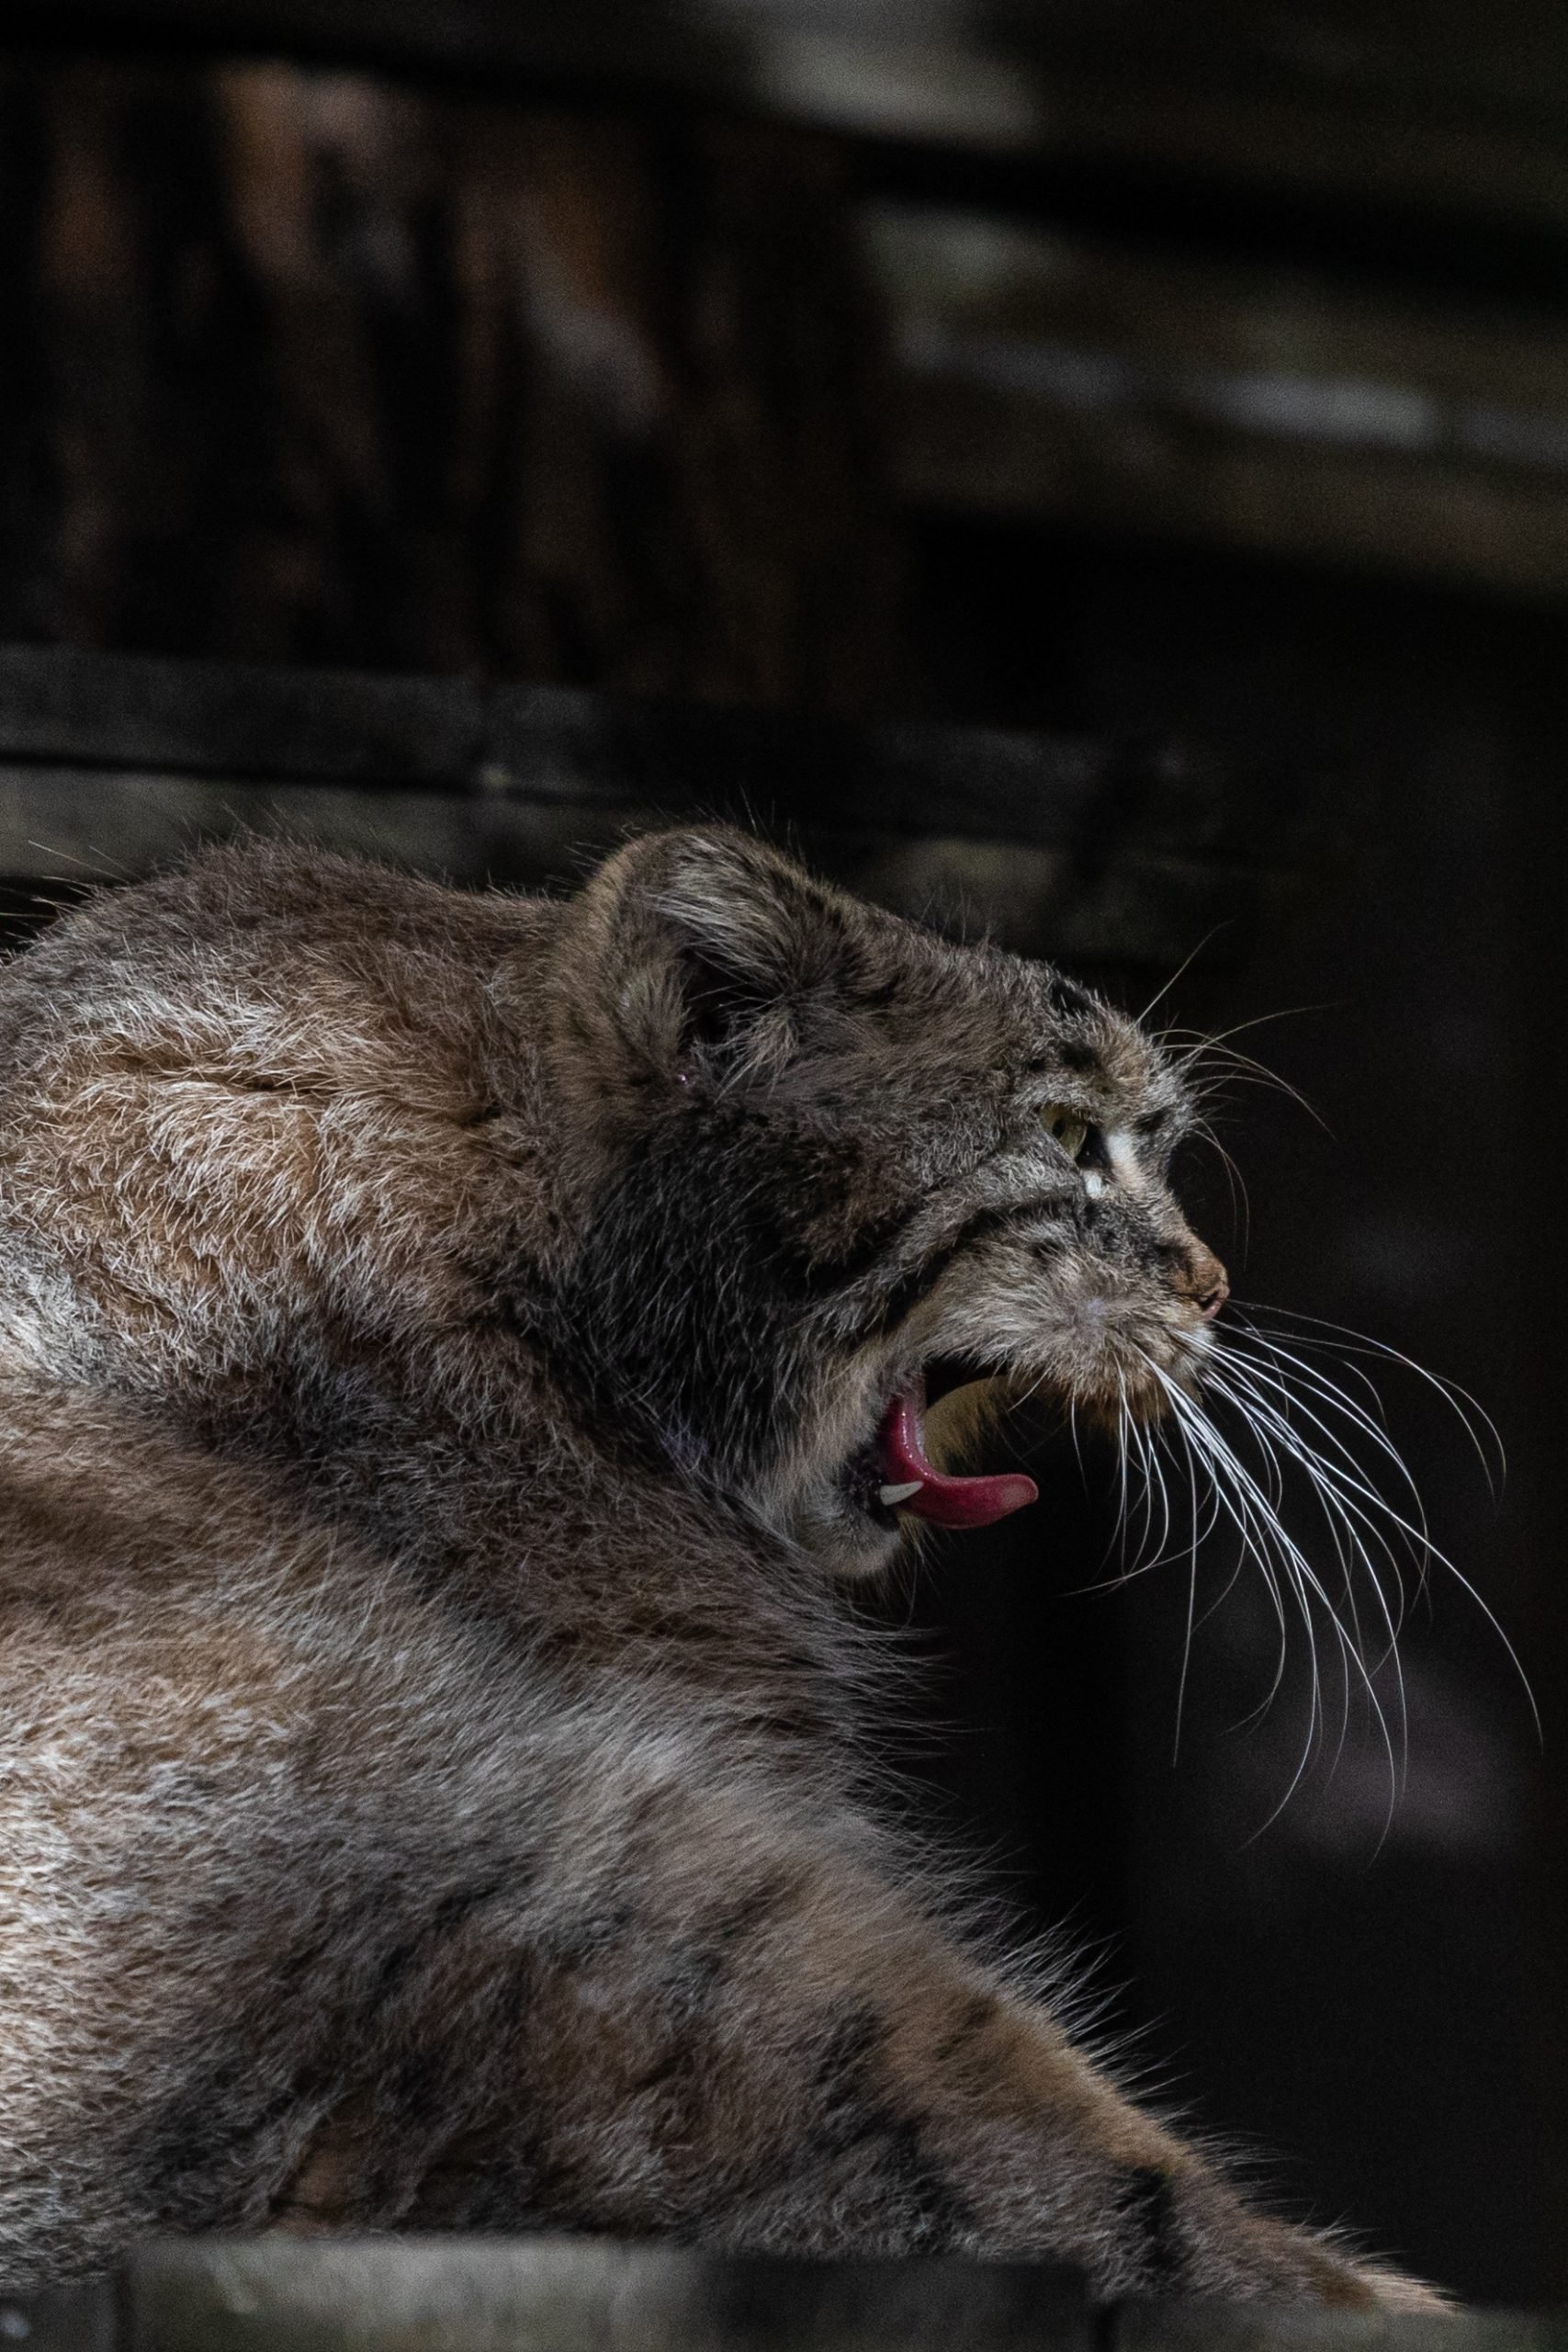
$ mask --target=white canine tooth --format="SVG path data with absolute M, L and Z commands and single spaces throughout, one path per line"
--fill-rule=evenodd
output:
M 904 1484 L 885 1485 L 879 1490 L 879 1501 L 884 1507 L 893 1508 L 910 1499 L 919 1492 L 924 1482 L 918 1478 Z

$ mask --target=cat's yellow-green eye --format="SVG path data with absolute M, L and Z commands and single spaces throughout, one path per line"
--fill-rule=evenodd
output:
M 1043 1120 L 1048 1131 L 1071 1159 L 1077 1161 L 1081 1154 L 1089 1135 L 1089 1124 L 1076 1113 L 1057 1106 L 1048 1106 L 1043 1113 Z

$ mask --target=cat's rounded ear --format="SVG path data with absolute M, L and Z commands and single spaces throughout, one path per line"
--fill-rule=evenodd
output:
M 630 1078 L 685 1088 L 779 1071 L 799 1048 L 802 1021 L 823 1012 L 837 993 L 852 948 L 845 902 L 769 846 L 727 828 L 706 828 L 644 837 L 605 863 L 578 903 L 571 947 L 592 1002 L 584 1008 L 606 1051 Z

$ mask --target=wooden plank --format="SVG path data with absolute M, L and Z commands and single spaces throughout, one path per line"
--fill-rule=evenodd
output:
M 1091 2352 L 1090 2324 L 1081 2289 L 1072 2278 L 1028 2266 L 995 2266 L 944 2259 L 826 2263 L 711 2256 L 668 2247 L 586 2239 L 303 2241 L 275 2238 L 242 2243 L 201 2242 L 146 2250 L 130 2267 L 126 2293 L 131 2318 L 125 2352 L 947 2352 L 956 2343 L 985 2352 Z
M 1112 2352 L 1564 2352 L 1568 2333 L 1560 2318 L 1504 2312 L 1458 2312 L 1437 2319 L 1423 2316 L 1327 2312 L 1308 2306 L 1225 2305 L 1198 2301 L 1188 2304 L 1126 2304 L 1116 2312 L 1111 2336 Z
M 429 786 L 495 802 L 515 798 L 618 808 L 775 813 L 781 821 L 871 822 L 895 807 L 910 829 L 1064 842 L 1092 815 L 1101 794 L 1154 796 L 1183 839 L 1190 835 L 1198 797 L 1206 801 L 1208 839 L 1219 808 L 1241 805 L 1220 769 L 1176 744 L 1138 749 L 1076 738 L 923 726 L 870 727 L 517 684 L 484 691 L 457 680 L 367 675 L 258 664 L 174 661 L 62 647 L 0 647 L 0 757 L 220 777 Z
M 930 509 L 1059 515 L 1102 527 L 1155 531 L 1545 594 L 1568 590 L 1568 330 L 1555 321 L 1460 303 L 1375 298 L 1295 273 L 1217 267 L 1023 230 L 976 215 L 884 205 L 868 215 L 866 232 L 902 371 L 894 466 L 905 497 Z
M 112 2281 L 0 2301 L 0 2331 L 40 2352 L 1568 2352 L 1568 2327 L 1560 2314 L 1458 2312 L 1441 2318 L 1326 2311 L 1313 2305 L 1134 2302 L 1092 2310 L 1077 2278 L 1041 2267 L 941 2258 L 825 2261 L 716 2256 L 661 2245 L 589 2238 L 293 2238 L 276 2234 L 243 2240 L 199 2239 L 143 2247 Z
M 277 830 L 336 849 L 406 864 L 474 886 L 572 887 L 592 858 L 637 829 L 723 817 L 770 831 L 844 885 L 902 913 L 1071 960 L 1170 967 L 1211 937 L 1211 959 L 1233 958 L 1300 883 L 1292 779 L 1271 766 L 1267 797 L 1245 761 L 1181 742 L 1145 743 L 913 725 L 863 727 L 518 686 L 482 692 L 461 682 L 370 677 L 16 647 L 0 650 L 0 873 L 15 887 L 113 881 L 168 863 L 205 839 Z
M 68 647 L 0 647 L 0 754 L 195 772 L 457 787 L 473 779 L 483 764 L 486 719 L 482 697 L 460 681 L 319 672 L 276 666 L 124 657 Z
M 711 819 L 713 806 L 575 799 L 555 791 L 549 797 L 420 794 L 0 762 L 0 876 L 11 897 L 13 934 L 30 886 L 43 918 L 58 888 L 124 881 L 185 856 L 203 842 L 247 833 L 282 834 L 333 851 L 404 865 L 469 887 L 572 888 L 597 857 L 634 832 L 686 817 Z M 1194 953 L 1216 966 L 1244 955 L 1259 924 L 1282 910 L 1301 887 L 1299 873 L 1111 844 L 1092 862 L 1064 846 L 778 821 L 762 827 L 830 878 L 898 913 L 971 937 L 984 932 L 1020 953 L 1085 962 L 1171 968 Z
M 783 826 L 1008 841 L 1102 853 L 1134 835 L 1142 847 L 1180 855 L 1227 856 L 1236 862 L 1278 854 L 1280 807 L 1259 820 L 1254 775 L 1242 756 L 1188 741 L 1137 741 L 984 728 L 902 723 L 855 725 L 778 714 L 644 702 L 557 688 L 499 688 L 492 696 L 479 781 L 488 790 L 610 802 L 627 797 L 684 816 L 707 811 Z
M 0 2342 L 17 2347 L 17 2352 L 120 2352 L 119 2300 L 113 2281 L 104 2280 L 85 2286 L 55 2290 L 27 2297 L 0 2296 Z

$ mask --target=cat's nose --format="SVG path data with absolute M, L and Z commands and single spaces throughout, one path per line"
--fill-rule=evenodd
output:
M 1190 1253 L 1190 1295 L 1203 1319 L 1212 1319 L 1217 1316 L 1229 1295 L 1229 1283 L 1224 1267 L 1214 1255 L 1201 1244 L 1196 1244 Z

